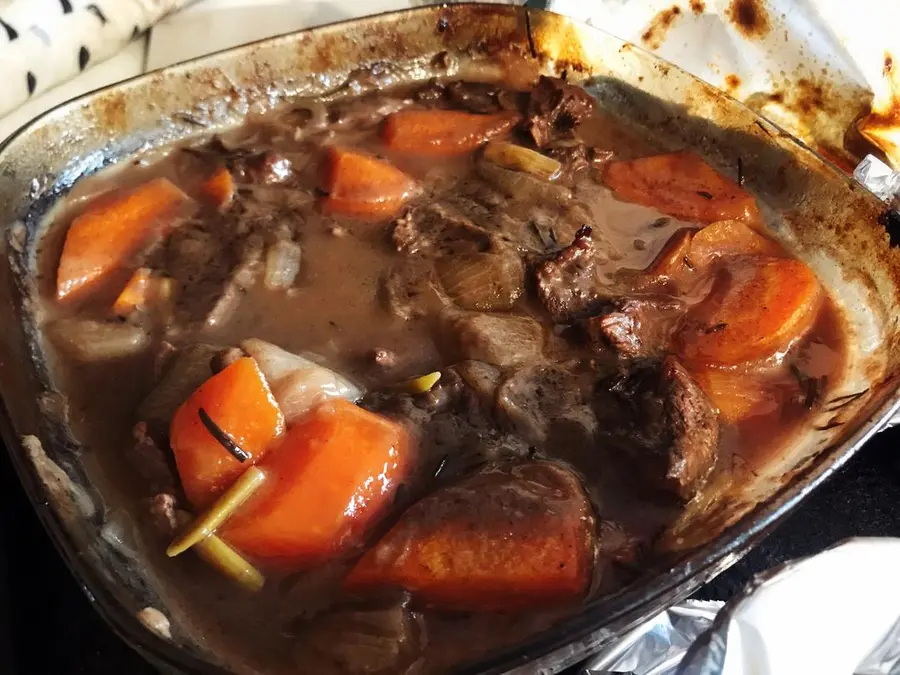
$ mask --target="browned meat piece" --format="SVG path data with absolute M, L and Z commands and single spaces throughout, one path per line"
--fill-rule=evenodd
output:
M 498 419 L 517 436 L 539 451 L 544 449 L 578 466 L 584 466 L 594 451 L 597 423 L 590 405 L 590 380 L 555 366 L 537 365 L 525 367 L 513 373 L 503 381 L 497 390 L 496 405 Z
M 703 484 L 715 464 L 719 433 L 718 419 L 712 404 L 691 376 L 675 358 L 669 356 L 660 364 L 642 365 L 625 374 L 611 378 L 598 384 L 594 407 L 599 424 L 599 438 L 612 450 L 625 460 L 650 487 L 671 492 L 683 499 L 690 499 Z
M 452 312 L 444 317 L 442 333 L 450 352 L 460 358 L 475 360 L 505 368 L 536 359 L 540 356 L 543 344 L 543 329 L 537 321 L 528 317 L 503 314 L 492 314 L 469 312 Z
M 362 404 L 366 407 L 403 423 L 417 440 L 420 454 L 420 469 L 425 477 L 439 474 L 442 480 L 462 473 L 486 462 L 527 456 L 529 452 L 528 444 L 523 439 L 498 429 L 494 416 L 495 393 L 500 379 L 500 371 L 487 364 L 471 361 L 466 361 L 444 370 L 437 385 L 425 395 L 415 395 L 388 391 L 376 392 L 364 398 Z
M 496 392 L 501 379 L 501 370 L 491 365 L 480 361 L 466 360 L 454 365 L 451 369 L 477 396 L 484 410 L 493 410 Z
M 195 343 L 178 351 L 162 377 L 138 408 L 138 419 L 144 423 L 154 435 L 164 436 L 167 432 L 169 423 L 175 411 L 195 389 L 212 375 L 211 360 L 221 352 L 221 348 L 206 343 Z
M 415 319 L 437 311 L 451 303 L 442 290 L 431 260 L 410 260 L 394 267 L 383 276 L 381 281 L 380 294 L 388 311 L 405 320 Z
M 299 636 L 297 654 L 298 673 L 321 675 L 385 675 L 404 672 L 418 656 L 423 638 L 417 615 L 409 609 L 408 594 L 401 594 L 398 598 L 334 607 L 310 620 Z
M 613 155 L 612 151 L 587 146 L 583 142 L 573 139 L 563 139 L 549 144 L 544 148 L 543 152 L 563 164 L 564 170 L 570 177 L 579 171 L 592 167 L 600 166 L 612 159 Z
M 256 235 L 247 236 L 238 229 L 239 221 L 228 221 L 214 224 L 205 223 L 188 223 L 173 232 L 162 249 L 155 255 L 152 266 L 173 278 L 178 291 L 175 305 L 176 331 L 192 323 L 203 322 L 210 326 L 220 325 L 229 319 L 239 301 L 242 291 L 254 284 L 262 267 L 263 237 Z
M 597 550 L 599 555 L 620 564 L 629 565 L 637 563 L 642 554 L 645 543 L 639 538 L 627 532 L 617 523 L 609 521 L 602 521 L 597 526 L 598 542 Z
M 371 358 L 374 364 L 381 369 L 388 371 L 396 367 L 399 361 L 397 353 L 393 350 L 381 348 L 377 348 L 371 351 Z
M 176 534 L 179 528 L 179 519 L 177 509 L 178 503 L 176 498 L 173 493 L 167 492 L 158 493 L 148 501 L 148 512 L 154 527 L 161 535 L 168 536 L 172 536 Z
M 594 99 L 582 88 L 568 84 L 560 79 L 542 76 L 531 94 L 524 126 L 537 146 L 542 147 L 549 143 L 557 134 L 564 134 L 572 130 L 593 113 L 595 105 Z
M 429 203 L 412 209 L 395 222 L 392 237 L 398 251 L 410 254 L 449 255 L 483 252 L 490 247 L 490 236 L 482 229 L 476 226 L 469 220 L 445 205 L 437 203 Z
M 432 80 L 426 85 L 414 93 L 415 100 L 428 104 L 431 104 L 443 100 L 446 94 L 446 86 L 436 80 Z
M 594 313 L 610 296 L 614 291 L 600 269 L 597 251 L 591 238 L 591 228 L 584 227 L 577 233 L 573 243 L 559 252 L 554 258 L 539 265 L 536 272 L 536 284 L 539 298 L 555 323 L 569 323 L 577 319 Z
M 600 349 L 613 348 L 623 357 L 632 358 L 644 358 L 662 355 L 667 349 L 670 337 L 677 321 L 683 314 L 686 308 L 683 302 L 673 298 L 622 298 L 613 302 L 608 313 L 586 319 L 583 323 L 589 339 L 594 346 Z
M 149 434 L 148 425 L 144 422 L 138 422 L 133 429 L 134 444 L 128 454 L 128 463 L 147 485 L 150 492 L 174 492 L 176 483 L 174 468 L 169 453 L 161 447 Z
M 237 180 L 263 184 L 282 183 L 289 179 L 293 173 L 293 168 L 290 160 L 272 151 L 248 155 L 232 161 L 230 167 Z
M 454 106 L 476 113 L 492 113 L 498 111 L 500 107 L 497 99 L 498 91 L 496 87 L 485 83 L 456 81 L 449 83 L 446 87 L 447 95 Z

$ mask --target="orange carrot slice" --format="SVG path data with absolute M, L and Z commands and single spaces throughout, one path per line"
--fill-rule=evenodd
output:
M 677 218 L 702 222 L 710 222 L 727 219 L 750 220 L 757 218 L 758 212 L 755 199 L 735 183 L 721 176 L 693 152 L 683 151 L 632 160 L 613 162 L 608 165 L 605 174 L 605 182 L 622 200 L 654 207 L 667 214 Z
M 321 560 L 359 542 L 367 529 L 391 505 L 396 489 L 409 468 L 411 447 L 407 433 L 396 423 L 344 400 L 333 400 L 320 405 L 287 433 L 282 442 L 271 450 L 260 467 L 271 479 L 223 528 L 220 536 L 244 553 L 290 569 Z
M 755 416 L 771 413 L 780 407 L 781 397 L 767 382 L 764 376 L 732 370 L 722 370 L 714 368 L 698 368 L 691 373 L 695 380 L 719 412 L 719 418 L 727 423 L 735 424 Z
M 689 312 L 684 327 L 679 335 L 680 352 L 688 361 L 727 366 L 768 358 L 785 349 L 811 327 L 816 317 L 822 298 L 821 288 L 811 270 L 800 261 L 786 259 L 754 258 L 729 266 L 719 273 L 708 297 Z
M 192 505 L 198 509 L 206 507 L 246 469 L 247 463 L 255 464 L 262 458 L 272 442 L 284 430 L 284 419 L 259 368 L 253 359 L 246 357 L 237 360 L 202 384 L 176 411 L 170 424 L 170 441 L 185 494 Z M 200 408 L 243 450 L 251 456 L 244 465 L 229 453 L 210 433 L 201 420 L 199 412 Z
M 329 195 L 322 200 L 322 207 L 328 212 L 357 217 L 390 217 L 398 211 L 404 202 L 417 192 L 419 186 L 413 179 L 389 163 L 366 154 L 335 147 L 327 149 L 324 165 L 323 188 Z
M 213 173 L 201 186 L 200 191 L 206 201 L 218 209 L 223 210 L 227 208 L 233 201 L 235 190 L 235 185 L 233 177 L 230 171 L 225 167 L 218 167 Z
M 68 231 L 57 271 L 57 299 L 63 300 L 90 289 L 103 280 L 111 273 L 129 265 L 136 254 L 155 238 L 166 236 L 176 224 L 176 217 L 185 211 L 191 201 L 181 190 L 165 178 L 157 178 L 120 195 L 101 200 L 74 219 Z
M 566 469 L 544 462 L 530 462 L 507 467 L 494 467 L 435 492 L 408 508 L 399 522 L 362 558 L 345 580 L 347 590 L 359 591 L 386 586 L 403 587 L 430 605 L 468 611 L 514 610 L 549 604 L 576 601 L 584 595 L 590 580 L 593 557 L 590 531 L 590 505 L 579 483 Z
M 698 231 L 691 242 L 689 256 L 693 265 L 701 267 L 709 265 L 714 259 L 740 255 L 761 255 L 771 257 L 782 257 L 784 253 L 781 247 L 775 242 L 760 234 L 742 222 L 731 220 L 726 220 L 713 223 Z
M 113 312 L 118 316 L 123 317 L 127 316 L 133 312 L 144 307 L 147 301 L 151 283 L 151 270 L 144 268 L 138 268 L 134 273 L 114 303 L 113 308 Z
M 428 155 L 457 155 L 472 152 L 487 141 L 509 131 L 520 119 L 519 114 L 508 112 L 485 115 L 449 110 L 403 110 L 387 116 L 382 129 L 382 138 L 389 149 L 399 152 Z

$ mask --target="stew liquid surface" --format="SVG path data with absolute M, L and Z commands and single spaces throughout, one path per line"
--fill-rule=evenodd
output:
M 110 509 L 133 526 L 135 545 L 204 646 L 239 673 L 424 673 L 444 671 L 527 637 L 596 596 L 621 588 L 667 552 L 661 536 L 691 501 L 706 499 L 716 476 L 766 463 L 810 416 L 841 369 L 844 336 L 837 313 L 813 273 L 769 237 L 754 197 L 691 152 L 660 153 L 651 140 L 606 118 L 582 88 L 544 77 L 531 92 L 470 82 L 440 82 L 331 102 L 304 100 L 231 131 L 80 182 L 49 228 L 41 251 L 44 331 L 71 422 L 90 460 L 103 470 Z

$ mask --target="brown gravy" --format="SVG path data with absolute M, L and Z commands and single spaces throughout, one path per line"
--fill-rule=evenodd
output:
M 409 205 L 439 203 L 460 194 L 475 195 L 480 208 L 521 223 L 532 219 L 539 205 L 550 219 L 564 220 L 561 208 L 531 196 L 501 196 L 490 202 L 476 190 L 485 180 L 476 167 L 483 160 L 477 151 L 449 158 L 420 157 L 387 149 L 379 136 L 384 112 L 415 106 L 467 107 L 444 99 L 410 101 L 415 92 L 403 91 L 329 106 L 329 120 L 318 129 L 306 117 L 322 112 L 318 105 L 290 109 L 251 121 L 210 145 L 171 149 L 158 161 L 128 166 L 82 181 L 50 226 L 41 252 L 48 345 L 60 345 L 54 326 L 73 318 L 111 322 L 109 309 L 132 269 L 108 276 L 91 294 L 70 303 L 55 300 L 56 268 L 69 224 L 109 190 L 120 191 L 163 175 L 202 204 L 201 182 L 227 158 L 243 162 L 242 150 L 271 153 L 290 162 L 290 177 L 283 181 L 248 176 L 240 180 L 231 211 L 201 206 L 180 228 L 196 228 L 241 242 L 259 235 L 265 248 L 276 230 L 303 249 L 299 273 L 288 291 L 272 291 L 257 282 L 242 290 L 234 308 L 214 323 L 203 320 L 216 298 L 181 296 L 167 324 L 142 324 L 151 336 L 148 347 L 126 357 L 85 361 L 63 348 L 54 351 L 56 375 L 69 404 L 70 418 L 85 449 L 109 478 L 108 502 L 134 515 L 143 553 L 172 598 L 185 609 L 216 655 L 226 664 L 247 672 L 392 672 L 415 665 L 415 672 L 439 672 L 537 632 L 563 613 L 577 611 L 578 603 L 511 614 L 445 611 L 413 603 L 410 614 L 384 614 L 384 628 L 373 631 L 389 642 L 401 632 L 407 637 L 394 664 L 382 670 L 327 660 L 317 642 L 352 628 L 354 619 L 337 614 L 346 600 L 334 587 L 357 556 L 354 551 L 316 569 L 285 574 L 266 568 L 267 584 L 257 595 L 238 590 L 191 554 L 170 561 L 162 554 L 170 539 L 155 532 L 147 517 L 147 484 L 134 472 L 123 449 L 134 444 L 131 432 L 139 405 L 156 384 L 163 341 L 177 350 L 199 342 L 230 348 L 248 338 L 263 339 L 295 354 L 309 353 L 371 392 L 388 391 L 398 383 L 432 371 L 444 371 L 457 362 L 442 343 L 446 327 L 437 312 L 404 320 L 385 308 L 385 272 L 412 263 L 390 240 L 396 217 L 364 219 L 325 214 L 318 208 L 321 148 L 325 145 L 353 147 L 389 161 L 425 187 Z M 750 466 L 767 461 L 817 405 L 823 390 L 840 371 L 844 345 L 840 320 L 827 299 L 810 330 L 771 366 L 764 368 L 767 389 L 753 415 L 735 423 L 721 422 L 716 471 L 728 470 L 734 456 Z M 605 457 L 574 461 L 557 447 L 538 447 L 537 455 L 575 467 L 588 493 L 597 523 L 612 523 L 640 543 L 642 555 L 624 564 L 598 564 L 591 595 L 617 588 L 654 559 L 653 540 L 680 512 L 679 502 L 637 489 L 622 466 L 610 467 Z M 614 253 L 598 265 L 606 280 L 623 270 L 644 270 L 655 260 L 675 232 L 699 223 L 674 218 L 651 207 L 619 200 L 602 182 L 602 160 L 560 179 L 587 208 L 594 239 Z M 545 333 L 545 358 L 577 363 L 579 378 L 611 375 L 626 366 L 613 349 L 596 353 L 564 327 L 554 325 L 530 285 L 514 305 L 513 313 L 539 321 Z M 615 161 L 654 154 L 654 144 L 595 111 L 569 138 L 571 144 L 611 152 Z M 227 263 L 218 248 L 207 269 L 196 269 L 198 278 L 219 275 L 223 286 L 241 257 Z M 425 495 L 473 470 L 462 466 L 457 473 L 412 488 Z M 171 273 L 164 252 L 149 251 L 141 263 Z M 711 286 L 702 284 L 680 298 L 690 307 L 704 300 Z M 396 363 L 384 369 L 372 359 L 377 350 L 396 356 Z M 365 600 L 377 608 L 394 606 L 391 593 Z M 475 222 L 480 212 L 470 204 L 461 211 Z M 572 243 L 569 236 L 549 246 L 558 250 Z M 389 410 L 376 401 L 363 401 L 376 410 Z M 548 256 L 537 255 L 529 268 Z

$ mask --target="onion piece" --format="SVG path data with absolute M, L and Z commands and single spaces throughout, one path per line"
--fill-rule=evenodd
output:
M 524 265 L 518 255 L 510 251 L 500 251 L 445 257 L 437 260 L 437 272 L 444 290 L 460 308 L 481 311 L 495 311 L 510 310 L 524 291 L 525 279 Z
M 239 345 L 248 355 L 255 359 L 265 377 L 284 416 L 287 424 L 299 418 L 320 402 L 330 399 L 341 398 L 354 402 L 360 399 L 364 393 L 362 389 L 339 374 L 311 360 L 287 351 L 273 344 L 257 339 L 247 339 Z
M 67 318 L 58 320 L 47 329 L 55 345 L 75 359 L 84 362 L 90 362 L 131 356 L 145 350 L 150 344 L 150 335 L 141 327 L 133 324 L 116 322 L 103 322 L 90 319 Z
M 538 179 L 549 182 L 554 180 L 560 176 L 563 167 L 560 162 L 528 148 L 508 142 L 493 141 L 487 144 L 483 153 L 485 159 L 504 168 L 526 173 Z
M 514 199 L 522 199 L 536 202 L 541 201 L 564 205 L 572 199 L 572 190 L 560 184 L 550 183 L 535 178 L 528 174 L 503 168 L 483 158 L 475 164 L 479 174 L 508 197 Z
M 264 286 L 269 290 L 286 290 L 292 286 L 300 270 L 302 251 L 301 246 L 293 241 L 281 240 L 270 246 L 266 254 L 264 276 Z

